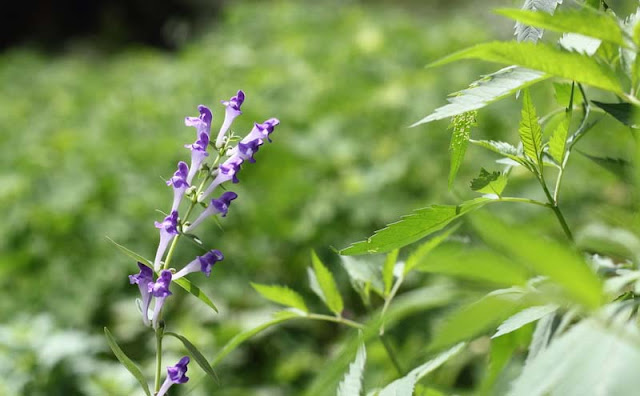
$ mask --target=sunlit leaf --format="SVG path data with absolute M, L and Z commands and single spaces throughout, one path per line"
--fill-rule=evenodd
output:
M 302 297 L 296 292 L 284 286 L 272 285 L 264 285 L 255 283 L 251 283 L 252 287 L 265 298 L 276 303 L 297 309 L 307 314 L 308 310 Z
M 533 161 L 538 164 L 540 164 L 542 149 L 542 132 L 534 105 L 533 105 L 529 91 L 525 88 L 523 96 L 523 102 L 520 122 L 518 131 L 524 148 L 524 153 Z
M 491 103 L 515 93 L 519 90 L 547 78 L 544 73 L 537 71 L 513 66 L 509 66 L 489 75 L 485 76 L 471 84 L 467 89 L 451 94 L 448 100 L 450 103 L 444 106 L 438 108 L 431 114 L 412 125 L 412 127 L 425 123 L 480 109 Z
M 502 155 L 507 158 L 521 165 L 530 170 L 533 170 L 533 164 L 522 155 L 524 154 L 515 147 L 507 142 L 486 140 L 470 140 L 471 143 L 489 150 Z
M 552 15 L 546 12 L 540 12 L 527 10 L 511 9 L 502 9 L 496 10 L 497 13 L 527 25 L 546 29 L 562 33 L 569 32 L 577 33 L 602 40 L 611 42 L 617 45 L 624 46 L 623 34 L 619 24 L 615 18 L 609 14 L 596 11 L 590 8 L 583 7 L 581 8 L 570 8 L 559 11 Z
M 109 330 L 105 326 L 104 330 L 108 345 L 118 360 L 134 377 L 138 382 L 144 392 L 147 396 L 151 396 L 147 381 L 139 368 L 135 364 L 122 350 L 117 343 L 117 342 Z
M 449 205 L 434 205 L 416 210 L 411 214 L 403 217 L 400 221 L 389 224 L 386 228 L 376 231 L 374 235 L 363 241 L 355 243 L 339 252 L 342 255 L 352 255 L 382 253 L 388 252 L 394 249 L 403 247 L 416 241 L 443 228 L 452 221 L 492 201 L 487 198 L 477 198 L 477 199 L 465 202 L 457 206 Z
M 311 256 L 313 271 L 318 286 L 321 292 L 319 296 L 325 303 L 330 310 L 337 315 L 340 315 L 344 307 L 343 305 L 343 301 L 332 274 L 324 265 L 314 251 L 312 251 Z
M 358 349 L 355 360 L 350 364 L 349 369 L 340 383 L 337 392 L 337 396 L 360 396 L 362 392 L 363 386 L 362 382 L 363 380 L 363 375 L 366 359 L 366 350 L 363 343 Z
M 561 77 L 616 93 L 622 94 L 623 90 L 614 72 L 606 65 L 589 56 L 559 49 L 544 43 L 516 42 L 489 42 L 465 49 L 430 64 L 430 67 L 439 66 L 463 59 L 477 59 L 506 64 L 513 64 L 547 73 L 554 76 Z
M 450 169 L 448 183 L 450 190 L 452 186 L 467 149 L 471 128 L 476 125 L 476 112 L 469 112 L 454 116 L 450 127 L 453 131 L 451 138 L 449 149 L 450 153 Z
M 569 51 L 575 52 L 589 56 L 593 56 L 598 50 L 601 44 L 601 40 L 579 34 L 575 33 L 566 33 L 558 40 L 558 44 L 563 48 Z
M 517 313 L 506 320 L 499 326 L 496 333 L 491 338 L 495 338 L 512 332 L 530 323 L 534 322 L 551 313 L 557 311 L 558 306 L 550 303 L 549 305 L 535 306 L 527 308 Z

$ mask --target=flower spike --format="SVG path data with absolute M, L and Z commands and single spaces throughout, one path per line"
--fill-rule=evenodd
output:
M 192 126 L 196 128 L 197 132 L 196 136 L 199 137 L 204 132 L 209 138 L 210 134 L 211 125 L 213 116 L 211 110 L 207 107 L 203 105 L 199 105 L 198 108 L 200 115 L 199 117 L 185 117 L 185 126 Z
M 190 184 L 197 171 L 199 171 L 203 161 L 208 156 L 207 149 L 209 142 L 209 136 L 205 133 L 201 133 L 197 141 L 190 145 L 185 145 L 185 147 L 190 149 L 192 153 L 191 166 L 188 174 L 186 178 L 186 183 Z
M 163 270 L 158 278 L 155 283 L 150 283 L 148 286 L 148 292 L 152 294 L 155 298 L 155 304 L 153 313 L 152 322 L 153 328 L 158 328 L 158 320 L 163 306 L 166 298 L 172 294 L 169 289 L 172 279 L 172 275 L 171 271 Z
M 154 268 L 156 272 L 160 270 L 160 262 L 168 245 L 175 236 L 179 233 L 177 229 L 178 219 L 178 211 L 172 211 L 170 215 L 165 218 L 162 223 L 158 222 L 155 222 L 155 227 L 160 229 L 160 240 L 154 261 Z
M 241 164 L 245 161 L 237 155 L 234 155 L 226 160 L 219 168 L 218 174 L 209 187 L 198 197 L 198 201 L 201 202 L 205 200 L 215 189 L 219 185 L 230 180 L 234 183 L 238 183 L 239 181 L 237 174 L 241 169 Z
M 142 306 L 141 307 L 143 323 L 147 326 L 149 326 L 148 310 L 151 300 L 152 296 L 148 289 L 149 289 L 149 285 L 153 283 L 153 273 L 152 269 L 143 264 L 139 262 L 137 262 L 140 272 L 134 275 L 129 275 L 130 284 L 138 284 L 141 295 Z
M 181 160 L 178 164 L 178 170 L 175 172 L 173 177 L 167 181 L 167 185 L 173 186 L 174 192 L 174 198 L 172 206 L 171 211 L 177 211 L 180 203 L 185 192 L 189 186 L 187 180 L 189 169 L 186 163 Z
M 223 145 L 225 136 L 232 123 L 236 117 L 242 114 L 241 107 L 245 99 L 245 95 L 243 91 L 239 90 L 236 95 L 232 97 L 229 101 L 221 101 L 226 107 L 224 120 L 217 137 L 216 142 L 216 147 L 219 148 Z

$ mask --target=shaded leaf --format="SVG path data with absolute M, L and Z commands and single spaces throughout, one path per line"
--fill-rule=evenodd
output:
M 314 251 L 311 252 L 311 257 L 314 275 L 321 293 L 319 294 L 315 291 L 331 311 L 337 315 L 340 315 L 344 307 L 342 298 L 331 273 L 324 265 Z
M 498 171 L 495 171 L 490 173 L 483 168 L 482 167 L 479 176 L 472 180 L 470 186 L 472 190 L 482 193 L 489 194 L 493 194 L 499 196 L 501 195 L 507 183 L 507 176 Z
M 364 259 L 360 259 L 345 256 L 341 257 L 341 262 L 346 271 L 351 279 L 357 283 L 365 285 L 369 288 L 369 287 L 378 294 L 383 297 L 384 295 L 384 283 L 382 279 L 382 274 L 380 268 L 380 262 L 375 262 L 369 258 Z
M 640 122 L 637 108 L 629 103 L 605 103 L 597 101 L 590 101 L 594 104 L 606 112 L 625 125 L 636 129 L 640 129 Z
M 493 102 L 508 96 L 521 89 L 548 78 L 541 72 L 514 66 L 509 66 L 489 75 L 484 76 L 479 80 L 471 84 L 468 88 L 450 95 L 448 100 L 450 103 L 444 106 L 438 108 L 431 114 L 410 126 L 411 127 L 468 112 L 482 108 Z
M 434 205 L 416 210 L 411 214 L 403 217 L 400 221 L 389 224 L 386 228 L 376 231 L 374 235 L 363 241 L 357 242 L 339 252 L 342 255 L 352 255 L 382 253 L 388 252 L 394 249 L 403 247 L 443 228 L 449 223 L 463 215 L 481 207 L 493 200 L 485 198 L 478 198 L 456 206 L 450 205 Z
M 194 345 L 185 337 L 176 333 L 170 332 L 165 332 L 164 334 L 175 338 L 182 342 L 182 343 L 196 362 L 202 369 L 205 373 L 215 380 L 218 381 L 217 375 L 204 356 L 198 349 L 195 345 Z
M 355 360 L 350 364 L 349 369 L 340 383 L 337 392 L 337 396 L 360 396 L 363 388 L 362 383 L 363 379 L 363 375 L 366 359 L 366 350 L 363 343 L 358 349 Z
M 106 336 L 108 345 L 118 360 L 134 377 L 138 382 L 144 392 L 147 396 L 152 396 L 145 378 L 141 371 L 135 364 L 122 350 L 117 343 L 115 339 L 107 327 L 104 327 L 105 336 Z
M 405 263 L 404 270 L 405 275 L 417 266 L 421 264 L 428 254 L 443 242 L 459 228 L 460 224 L 456 224 L 439 234 L 433 237 L 421 245 L 409 255 Z
M 555 313 L 551 313 L 538 320 L 533 335 L 526 361 L 525 366 L 529 364 L 537 355 L 547 348 L 553 334 L 556 324 L 555 320 L 557 315 Z
M 542 148 L 542 132 L 534 105 L 533 105 L 529 91 L 525 88 L 523 98 L 523 105 L 521 115 L 521 121 L 519 125 L 519 135 L 523 144 L 525 154 L 536 163 L 540 164 Z
M 570 8 L 562 10 L 553 14 L 528 10 L 510 9 L 502 9 L 496 10 L 497 13 L 527 25 L 546 29 L 562 33 L 569 32 L 576 33 L 610 42 L 620 46 L 625 45 L 621 28 L 616 19 L 609 14 L 596 11 L 590 8 L 583 7 L 581 8 Z
M 513 64 L 547 73 L 554 76 L 561 77 L 616 93 L 622 94 L 623 90 L 614 72 L 607 65 L 599 63 L 595 58 L 584 55 L 559 49 L 544 43 L 516 42 L 491 42 L 474 46 L 455 53 L 428 65 L 430 67 L 438 66 L 464 59 L 477 59 L 506 64 Z
M 302 297 L 296 292 L 284 286 L 272 285 L 266 285 L 254 283 L 252 281 L 251 285 L 255 290 L 265 298 L 276 303 L 295 308 L 307 314 L 308 310 Z
M 579 150 L 576 150 L 582 155 L 613 174 L 617 176 L 624 181 L 630 183 L 633 181 L 633 168 L 630 162 L 626 160 L 618 158 L 604 157 L 599 157 L 587 154 Z
M 551 313 L 557 310 L 559 306 L 552 304 L 529 307 L 517 313 L 506 320 L 499 326 L 496 333 L 491 338 L 495 338 L 512 332 L 530 323 L 534 322 Z

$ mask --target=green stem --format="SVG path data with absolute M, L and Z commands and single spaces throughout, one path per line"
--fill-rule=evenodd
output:
M 513 197 L 501 197 L 497 200 L 499 201 L 508 202 L 515 202 L 532 204 L 545 207 L 550 207 L 552 206 L 548 203 L 542 202 L 535 200 L 527 198 Z
M 384 335 L 380 334 L 379 337 L 391 361 L 394 366 L 400 377 L 404 376 L 404 372 L 390 344 L 387 339 Z
M 155 379 L 154 394 L 160 390 L 161 382 L 162 353 L 162 329 L 158 328 L 155 332 L 156 338 L 156 366 Z
M 563 215 L 554 199 L 549 190 L 541 173 L 537 178 L 540 183 L 547 198 L 549 203 L 550 208 L 552 209 L 558 220 L 564 232 L 569 240 L 573 242 L 573 236 Z
M 362 330 L 365 326 L 357 322 L 347 319 L 340 317 L 311 313 L 306 315 L 307 318 L 315 320 L 319 320 L 326 321 L 343 324 L 350 327 Z

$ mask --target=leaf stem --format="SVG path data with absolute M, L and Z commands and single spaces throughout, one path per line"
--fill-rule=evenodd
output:
M 341 317 L 332 316 L 320 314 L 309 313 L 305 317 L 309 319 L 326 321 L 343 324 L 347 326 L 361 330 L 365 328 L 363 324 Z
M 542 175 L 538 173 L 537 178 L 540 183 L 547 198 L 549 203 L 549 207 L 552 209 L 558 220 L 564 232 L 569 240 L 573 242 L 574 241 L 573 236 L 563 215 L 553 197 L 550 192 Z
M 498 201 L 510 202 L 514 202 L 527 203 L 536 205 L 550 208 L 552 205 L 548 203 L 543 202 L 527 198 L 515 197 L 499 197 Z
M 383 334 L 379 334 L 379 337 L 390 359 L 396 370 L 401 377 L 404 376 L 404 372 L 388 340 Z

